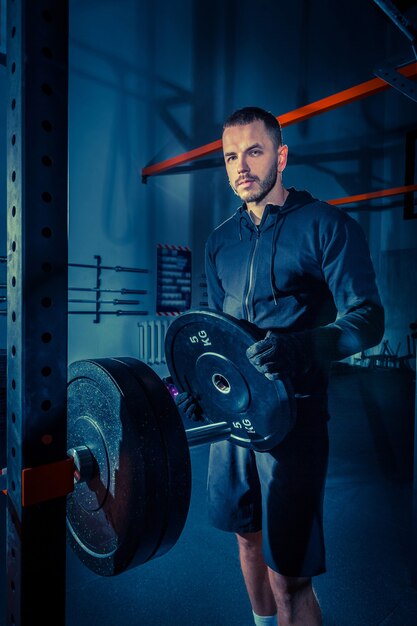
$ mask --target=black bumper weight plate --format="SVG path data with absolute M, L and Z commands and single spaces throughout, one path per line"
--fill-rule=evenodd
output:
M 162 441 L 162 450 L 165 454 L 160 458 L 160 465 L 167 468 L 167 477 L 165 482 L 166 494 L 164 505 L 160 510 L 160 515 L 163 522 L 161 535 L 158 547 L 151 558 L 159 557 L 169 551 L 177 541 L 183 530 L 188 514 L 191 495 L 191 463 L 188 444 L 182 420 L 175 405 L 175 403 L 165 385 L 156 373 L 144 363 L 136 359 L 128 357 L 116 358 L 126 365 L 134 375 L 142 387 L 155 416 Z
M 212 422 L 227 421 L 231 429 L 230 442 L 260 451 L 270 450 L 281 442 L 290 431 L 295 423 L 295 402 L 289 381 L 284 378 L 272 381 L 256 370 L 246 357 L 246 349 L 264 336 L 264 332 L 244 320 L 238 320 L 229 315 L 209 310 L 185 312 L 175 319 L 168 328 L 165 340 L 165 353 L 167 364 L 174 383 L 180 391 L 187 391 L 195 396 L 206 418 Z
M 68 448 L 88 445 L 96 461 L 95 475 L 87 482 L 76 485 L 67 502 L 67 526 L 69 543 L 82 562 L 97 574 L 111 576 L 147 561 L 156 556 L 165 533 L 166 505 L 169 494 L 168 485 L 169 469 L 167 465 L 165 447 L 154 411 L 142 386 L 135 375 L 125 364 L 110 358 L 75 362 L 69 366 L 68 393 Z M 182 503 L 183 509 L 188 507 L 186 488 L 181 495 L 187 501 Z M 180 419 L 174 405 L 172 411 L 173 419 Z

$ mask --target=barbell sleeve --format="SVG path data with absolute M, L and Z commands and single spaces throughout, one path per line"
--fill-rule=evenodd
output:
M 230 426 L 225 422 L 218 422 L 185 429 L 186 436 L 189 448 L 213 443 L 225 440 L 229 438 L 231 431 Z M 88 446 L 77 446 L 68 450 L 67 454 L 74 458 L 74 483 L 76 484 L 89 481 L 95 475 L 96 469 L 96 465 L 93 454 Z

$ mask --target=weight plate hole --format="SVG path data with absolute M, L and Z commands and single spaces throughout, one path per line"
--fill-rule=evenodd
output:
M 218 373 L 214 373 L 212 377 L 212 382 L 216 389 L 221 392 L 221 393 L 226 394 L 230 393 L 231 389 L 231 386 L 228 380 L 222 375 Z

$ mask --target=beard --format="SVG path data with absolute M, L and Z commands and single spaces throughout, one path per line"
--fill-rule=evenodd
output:
M 241 198 L 245 202 L 261 202 L 269 193 L 272 190 L 276 183 L 278 175 L 278 160 L 276 160 L 263 180 L 261 180 L 256 176 L 248 176 L 249 179 L 258 183 L 258 190 L 243 190 L 239 191 L 238 185 L 235 186 L 231 185 L 235 194 Z

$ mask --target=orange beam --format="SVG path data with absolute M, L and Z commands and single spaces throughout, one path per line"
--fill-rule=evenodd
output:
M 375 78 L 317 101 L 277 117 L 283 127 L 299 122 L 304 121 L 314 116 L 334 109 L 371 95 L 374 95 L 390 88 L 390 85 L 380 78 Z M 142 177 L 145 178 L 163 172 L 174 167 L 214 153 L 222 149 L 222 142 L 220 138 L 219 140 L 212 142 L 177 156 L 146 167 L 142 169 Z M 417 76 L 417 63 L 412 63 L 399 69 L 398 72 L 408 78 L 413 78 Z
M 368 96 L 374 95 L 392 87 L 381 78 L 375 78 L 322 99 L 283 115 L 278 118 L 282 126 L 286 126 L 294 123 L 303 121 L 318 114 L 332 110 L 340 106 L 348 104 Z M 417 76 L 417 63 L 413 63 L 398 69 L 398 72 L 408 78 L 413 78 Z
M 417 191 L 417 184 L 412 184 L 414 185 L 409 185 L 392 188 L 389 189 L 366 193 L 340 198 L 326 201 L 330 204 L 335 205 L 340 205 L 353 203 L 380 198 L 396 195 Z
M 222 149 L 222 140 L 220 139 L 185 153 L 150 166 L 148 166 L 142 169 L 142 177 L 147 177 L 167 170 L 187 162 L 195 160 L 204 156 L 207 156 Z

